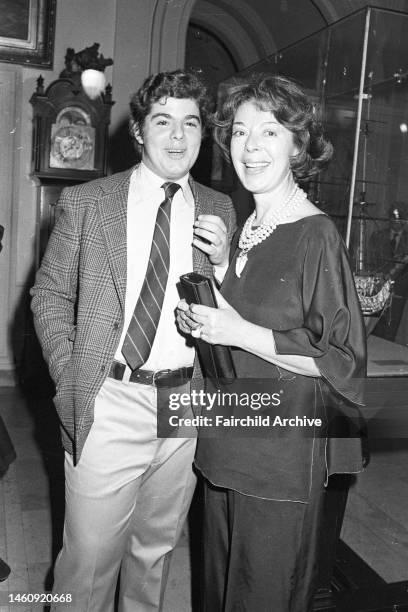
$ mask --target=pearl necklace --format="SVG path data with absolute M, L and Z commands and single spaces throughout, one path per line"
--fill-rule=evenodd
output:
M 248 253 L 252 248 L 262 242 L 273 233 L 279 223 L 289 216 L 307 197 L 307 194 L 301 189 L 296 184 L 294 188 L 291 192 L 280 209 L 276 213 L 272 213 L 262 224 L 253 229 L 252 227 L 256 217 L 256 210 L 250 215 L 245 223 L 240 236 L 239 243 L 240 252 L 236 260 L 235 272 L 239 279 L 248 259 Z

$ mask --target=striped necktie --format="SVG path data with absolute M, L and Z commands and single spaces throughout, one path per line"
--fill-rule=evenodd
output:
M 172 198 L 181 185 L 174 183 L 168 182 L 161 185 L 165 192 L 165 198 L 158 209 L 152 242 L 150 255 L 145 277 L 122 347 L 122 352 L 130 368 L 134 370 L 142 366 L 149 357 L 159 322 L 168 278 L 170 259 L 170 222 Z

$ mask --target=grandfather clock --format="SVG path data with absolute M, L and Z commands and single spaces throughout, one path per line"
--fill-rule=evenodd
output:
M 108 84 L 104 90 L 104 67 L 113 63 L 111 59 L 106 59 L 98 53 L 99 44 L 91 46 L 77 53 L 72 49 L 68 49 L 65 61 L 66 67 L 58 79 L 53 81 L 45 90 L 42 76 L 38 77 L 36 90 L 30 99 L 33 109 L 32 175 L 37 181 L 37 199 L 39 226 L 37 257 L 37 267 L 42 256 L 55 220 L 55 204 L 63 188 L 72 185 L 105 176 L 107 172 L 108 132 L 112 104 L 112 88 Z M 102 88 L 87 91 L 86 78 L 90 75 L 103 82 Z
M 113 63 L 111 59 L 106 59 L 98 53 L 99 44 L 95 44 L 77 53 L 72 49 L 68 49 L 65 59 L 65 71 L 45 89 L 43 76 L 38 77 L 36 90 L 30 99 L 33 109 L 32 175 L 37 182 L 37 208 L 38 230 L 35 269 L 38 268 L 56 218 L 56 203 L 63 188 L 69 186 L 105 176 L 107 172 L 108 131 L 113 103 L 110 84 L 105 87 L 104 68 Z M 27 308 L 23 353 L 19 371 L 20 382 L 30 392 L 41 396 L 43 402 L 53 396 L 53 387 L 37 341 L 29 308 Z M 52 407 L 49 412 L 50 419 L 54 412 Z M 89 89 L 89 76 L 91 81 Z

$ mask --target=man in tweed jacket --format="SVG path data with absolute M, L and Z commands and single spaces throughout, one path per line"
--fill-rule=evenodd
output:
M 176 284 L 180 274 L 193 270 L 211 276 L 216 266 L 223 266 L 228 260 L 229 241 L 235 228 L 235 217 L 230 198 L 194 182 L 188 172 L 196 160 L 209 111 L 209 98 L 197 76 L 178 71 L 150 76 L 131 100 L 131 129 L 142 154 L 142 163 L 128 171 L 64 190 L 58 204 L 58 217 L 32 291 L 32 305 L 36 330 L 56 388 L 55 404 L 60 418 L 65 455 L 66 509 L 63 547 L 56 562 L 54 593 L 72 594 L 72 600 L 52 608 L 82 612 L 112 612 L 117 579 L 120 571 L 119 612 L 149 611 L 161 609 L 171 551 L 177 542 L 194 491 L 195 479 L 191 466 L 196 442 L 193 438 L 156 438 L 158 379 L 182 391 L 189 388 L 195 349 L 188 346 L 175 325 L 174 312 L 178 299 Z M 177 182 L 181 187 L 173 198 L 171 211 L 170 270 L 161 315 L 150 355 L 140 369 L 132 373 L 120 349 L 145 276 L 156 216 L 166 182 Z M 194 377 L 201 375 L 195 365 Z

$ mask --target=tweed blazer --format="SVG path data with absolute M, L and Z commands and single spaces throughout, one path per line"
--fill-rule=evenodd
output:
M 93 421 L 94 400 L 110 369 L 123 329 L 126 286 L 126 268 L 127 239 L 126 232 L 128 191 L 132 169 L 105 178 L 64 189 L 57 204 L 56 213 L 57 220 L 31 292 L 35 329 L 56 388 L 54 401 L 60 420 L 64 448 L 73 455 L 77 463 Z M 197 183 L 189 179 L 195 203 L 195 214 L 215 214 L 224 219 L 230 240 L 235 229 L 235 213 L 229 197 Z M 203 274 L 212 275 L 212 267 L 207 256 L 197 248 L 193 248 L 193 269 Z M 194 375 L 196 379 L 200 374 L 196 364 Z

